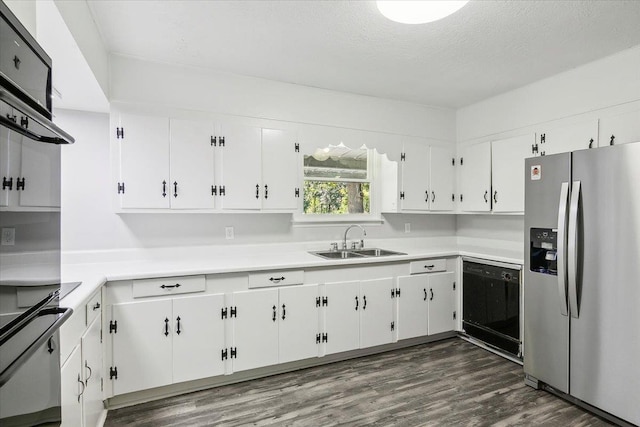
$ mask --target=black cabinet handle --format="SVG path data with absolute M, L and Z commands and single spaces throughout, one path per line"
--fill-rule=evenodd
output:
M 433 265 L 426 265 L 423 267 L 429 270 L 433 269 L 436 266 L 432 264 Z
M 285 280 L 285 278 L 286 277 L 282 276 L 278 278 L 271 277 L 269 280 L 274 283 L 278 283 Z
M 167 318 L 165 318 L 165 330 L 164 335 L 167 336 L 168 336 L 169 332 L 169 319 Z
M 100 308 L 100 304 L 101 303 L 97 302 L 96 303 L 92 308 L 93 312 L 94 311 Z
M 85 391 L 85 387 L 86 387 L 84 383 L 81 379 L 80 373 L 79 375 L 78 373 L 78 377 L 77 381 L 82 385 L 82 390 L 78 395 L 77 400 L 78 398 L 78 402 L 80 402 L 81 397 L 84 393 Z
M 424 290 L 424 297 L 423 301 L 426 301 L 427 299 L 427 292 L 426 288 L 422 289 Z
M 434 296 L 434 293 L 432 288 L 430 288 L 430 300 L 433 300 Z
M 258 199 L 259 199 L 259 184 L 256 184 L 256 193 L 255 198 Z
M 268 185 L 265 184 L 265 199 L 269 198 L 268 197 Z
M 53 353 L 54 349 L 53 341 L 53 337 L 50 337 L 47 342 L 47 350 L 49 354 Z
M 272 321 L 275 322 L 276 320 L 276 307 L 274 304 L 273 308 L 273 312 Z
M 435 193 L 436 192 L 432 191 L 432 203 L 436 202 L 435 201 Z
M 174 198 L 177 198 L 177 185 L 178 187 L 177 181 L 174 181 L 173 186 L 174 184 Z
M 497 203 L 497 191 L 498 190 L 494 191 L 494 193 L 493 197 L 494 203 Z
M 282 320 L 285 320 L 286 314 L 286 308 L 284 303 L 282 306 Z
M 484 196 L 485 203 L 488 203 L 488 191 L 485 191 Z
M 359 304 L 358 296 L 356 296 L 355 299 L 356 302 L 355 309 L 357 312 Z
M 363 310 L 365 310 L 367 305 L 366 295 L 364 296 L 363 297 Z
M 163 289 L 177 288 L 181 287 L 182 286 L 179 283 L 174 285 L 164 285 L 164 284 L 159 287 Z
M 89 374 L 86 380 L 85 381 L 87 385 L 89 380 L 92 376 L 92 370 L 90 366 L 89 366 L 87 361 L 85 359 L 85 368 L 88 369 L 89 373 Z
M 166 192 L 166 183 L 167 185 L 166 181 L 163 181 L 162 184 L 162 196 L 165 197 L 166 197 L 167 193 Z
M 181 332 L 181 327 L 180 323 L 181 319 L 179 315 L 176 319 L 177 323 L 176 329 L 176 333 L 179 335 Z
M 427 202 L 428 204 L 429 200 L 429 192 L 427 189 L 425 192 L 425 202 Z

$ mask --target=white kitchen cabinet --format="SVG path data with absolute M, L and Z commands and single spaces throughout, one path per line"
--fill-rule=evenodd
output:
M 635 111 L 627 112 L 607 117 L 604 117 L 599 120 L 599 146 L 605 146 L 622 144 L 636 142 L 640 141 L 640 109 Z
M 398 277 L 398 289 L 401 291 L 397 297 L 397 328 L 398 340 L 424 336 L 428 335 L 428 277 L 424 275 L 419 274 L 415 275 Z
M 101 340 L 101 320 L 98 316 L 91 324 L 81 339 L 82 368 L 84 385 L 84 392 L 82 395 L 82 404 L 83 426 L 88 427 L 97 426 L 102 416 L 104 409 L 102 394 L 103 372 L 103 364 Z
M 491 141 L 492 188 L 492 192 L 491 196 L 493 204 L 493 212 L 524 212 L 524 159 L 532 156 L 531 152 L 531 148 L 535 143 L 535 134 L 528 134 L 500 140 Z
M 537 138 L 537 150 L 540 155 L 548 155 L 585 149 L 594 148 L 598 147 L 598 119 L 591 120 L 567 125 L 552 129 L 542 129 Z
M 459 206 L 462 211 L 481 212 L 487 212 L 491 210 L 491 144 L 489 141 L 480 143 L 467 146 L 461 150 L 459 161 L 460 171 Z
M 220 315 L 223 304 L 224 296 L 220 294 L 115 304 L 112 307 L 112 318 L 111 323 L 116 329 L 112 332 L 113 371 L 117 371 L 117 377 L 113 381 L 113 393 L 116 395 L 224 373 L 224 364 L 219 355 L 224 346 L 224 326 Z
M 339 282 L 325 283 L 322 296 L 327 298 L 327 303 L 325 308 L 324 329 L 326 336 L 326 340 L 324 348 L 324 354 L 330 354 L 353 350 L 359 348 L 359 327 L 360 317 L 359 313 L 360 303 L 360 281 L 347 281 L 343 282 Z
M 125 209 L 134 208 L 170 208 L 171 198 L 171 191 L 169 149 L 169 120 L 165 117 L 158 117 L 112 112 L 111 119 L 112 143 L 117 145 L 119 152 L 119 163 L 120 167 L 117 185 L 114 189 L 118 194 L 121 208 Z
M 455 277 L 453 272 L 447 272 L 445 273 L 435 273 L 428 275 L 428 307 L 428 334 L 431 335 L 454 330 L 455 326 L 454 309 L 455 305 L 454 296 L 455 295 L 454 288 Z
M 393 307 L 391 294 L 393 287 L 393 277 L 369 280 L 364 280 L 360 282 L 360 339 L 359 348 L 366 348 L 391 343 L 393 338 Z
M 279 288 L 279 311 L 278 315 L 279 331 L 279 364 L 319 356 L 319 350 L 316 338 L 319 332 L 319 308 L 316 303 L 318 296 L 318 285 L 302 285 Z
M 234 372 L 277 364 L 279 347 L 278 340 L 278 307 L 279 301 L 277 288 L 233 292 L 233 305 L 236 311 L 233 321 L 233 345 L 230 351 L 230 358 L 232 359 Z
M 445 147 L 435 146 L 430 146 L 430 194 L 431 198 L 429 207 L 431 211 L 452 211 L 455 206 L 455 155 L 454 150 Z
M 416 141 L 405 141 L 401 158 L 402 188 L 400 194 L 400 202 L 402 211 L 427 211 L 429 208 L 430 192 L 430 147 L 424 143 Z
M 223 163 L 221 184 L 224 188 L 224 195 L 221 196 L 223 209 L 256 210 L 295 210 L 297 205 L 298 171 L 299 153 L 296 148 L 295 136 L 293 132 L 232 124 L 221 125 L 220 135 L 224 136 L 224 145 L 222 149 Z
M 85 391 L 85 387 L 82 376 L 82 362 L 81 347 L 77 345 L 68 358 L 61 367 L 61 400 L 62 426 L 69 427 L 77 427 L 83 425 L 83 413 L 82 396 Z
M 216 150 L 212 138 L 215 134 L 215 129 L 213 123 L 206 121 L 171 119 L 170 124 L 170 205 L 172 209 L 213 209 L 215 198 L 212 190 L 215 184 L 214 179 L 214 154 Z

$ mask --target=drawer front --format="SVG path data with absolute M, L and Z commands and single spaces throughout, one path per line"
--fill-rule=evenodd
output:
M 410 274 L 417 274 L 424 273 L 439 272 L 446 271 L 446 259 L 430 259 L 428 260 L 414 261 L 410 263 Z
M 90 325 L 92 321 L 100 315 L 102 310 L 101 292 L 99 290 L 89 301 L 86 305 L 86 326 Z
M 135 280 L 133 282 L 133 297 L 137 298 L 153 296 L 160 296 L 199 292 L 204 292 L 206 287 L 204 274 L 197 276 L 193 276 L 175 277 Z
M 283 271 L 278 271 L 255 273 L 249 273 L 249 288 L 257 288 L 278 286 L 297 285 L 303 283 L 304 275 L 303 270 L 287 270 Z

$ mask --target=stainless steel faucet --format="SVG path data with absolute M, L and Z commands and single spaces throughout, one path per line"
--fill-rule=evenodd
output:
M 347 235 L 350 229 L 354 227 L 358 227 L 362 230 L 363 236 L 363 237 L 366 236 L 366 231 L 363 226 L 356 224 L 347 227 L 345 231 L 343 240 L 342 249 L 346 250 L 347 248 Z M 362 249 L 364 246 L 364 239 L 362 238 L 360 242 Z

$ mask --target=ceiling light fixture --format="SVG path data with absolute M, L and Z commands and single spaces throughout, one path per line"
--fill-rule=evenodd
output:
M 419 24 L 431 22 L 441 19 L 452 14 L 462 8 L 470 0 L 438 0 L 416 1 L 392 0 L 390 1 L 377 1 L 377 7 L 382 14 L 389 19 L 396 22 L 408 24 Z

